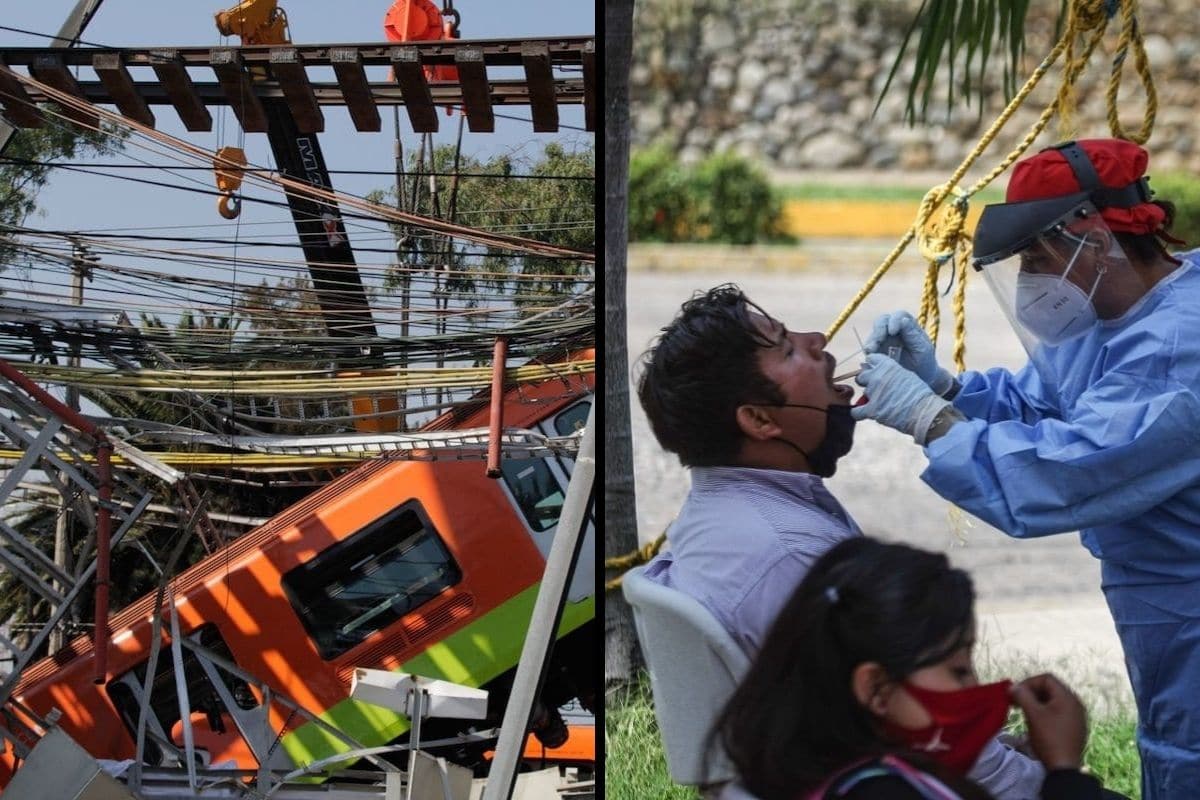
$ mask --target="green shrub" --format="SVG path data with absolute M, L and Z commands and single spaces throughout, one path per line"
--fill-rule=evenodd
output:
M 629 183 L 629 237 L 631 241 L 668 242 L 691 241 L 695 235 L 696 222 L 690 200 L 690 177 L 667 147 L 657 146 L 635 151 L 631 157 Z
M 782 202 L 762 171 L 743 159 L 730 153 L 712 155 L 698 166 L 693 174 L 692 197 L 699 210 L 698 216 L 701 228 L 706 234 L 706 241 L 735 244 L 749 244 L 759 241 L 777 241 L 790 239 L 781 227 L 782 215 Z
M 670 242 L 708 242 L 738 244 L 794 241 L 782 228 L 782 200 L 761 170 L 734 154 L 715 154 L 692 169 L 683 167 L 669 148 L 656 146 L 634 152 L 631 160 L 629 186 L 629 233 L 631 241 Z
M 1190 173 L 1178 172 L 1151 175 L 1150 182 L 1157 198 L 1171 201 L 1176 207 L 1176 215 L 1171 234 L 1189 243 L 1186 249 L 1200 247 L 1200 177 Z

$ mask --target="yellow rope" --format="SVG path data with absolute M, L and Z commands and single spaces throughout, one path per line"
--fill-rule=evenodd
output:
M 916 236 L 918 230 L 924 227 L 930 214 L 940 205 L 946 194 L 935 189 L 932 195 L 923 201 L 916 220 L 851 301 L 834 320 L 826 333 L 826 339 L 832 339 Z M 1043 61 L 981 138 L 978 144 L 956 169 L 944 187 L 956 186 L 968 170 L 1037 85 L 1065 48 L 1065 36 Z M 1044 127 L 1053 111 L 1052 105 L 1039 119 L 1014 153 L 1001 165 L 969 192 L 968 196 L 984 186 L 1017 158 Z
M 955 337 L 954 362 L 959 372 L 965 371 L 965 292 L 970 236 L 964 232 L 967 210 L 966 195 L 960 188 L 942 185 L 931 190 L 922 202 L 923 206 L 946 192 L 948 187 L 958 199 L 936 212 L 932 213 L 917 238 L 920 252 L 928 261 L 918 321 L 936 343 L 940 326 L 940 309 L 938 295 L 938 274 L 943 265 L 949 264 L 952 282 L 958 283 L 953 302 L 955 318 Z
M 621 574 L 605 582 L 605 592 L 612 591 L 621 585 L 624 572 L 633 567 L 647 562 L 657 554 L 666 540 L 667 535 L 665 532 L 653 541 L 627 554 L 605 559 L 604 566 L 606 570 L 620 570 Z
M 960 373 L 965 367 L 965 290 L 970 237 L 964 232 L 968 199 L 993 181 L 1021 157 L 1057 112 L 1064 130 L 1074 125 L 1074 86 L 1105 31 L 1109 17 L 1105 0 L 1073 0 L 1068 9 L 1068 21 L 1061 38 L 945 183 L 930 190 L 923 199 L 913 224 L 846 307 L 839 313 L 825 334 L 831 340 L 914 239 L 928 262 L 918 320 L 936 344 L 941 322 L 937 290 L 939 268 L 948 263 L 958 284 L 953 300 L 955 319 L 954 361 Z M 1107 91 L 1109 125 L 1113 136 L 1144 144 L 1150 136 L 1157 109 L 1157 97 L 1136 16 L 1137 0 L 1119 0 L 1122 14 L 1122 30 Z M 1062 82 L 1054 100 L 1049 103 L 1020 142 L 997 166 L 965 192 L 957 184 L 1054 64 L 1065 53 Z M 1122 66 L 1129 46 L 1133 46 L 1137 70 L 1147 94 L 1146 107 L 1142 128 L 1136 135 L 1126 134 L 1117 118 L 1116 101 Z M 956 201 L 935 217 L 942 204 L 953 192 Z
M 960 243 L 960 255 L 957 260 L 958 280 L 956 291 L 953 300 L 953 308 L 955 319 L 955 345 L 951 356 L 959 373 L 965 371 L 965 353 L 966 349 L 965 340 L 966 323 L 965 302 L 967 277 L 969 273 L 969 254 L 968 239 L 964 238 Z
M 1066 60 L 1068 73 L 1071 64 L 1085 63 L 1096 41 L 1085 49 L 1086 54 L 1081 58 L 1076 55 L 1077 33 L 1089 30 L 1103 32 L 1108 22 L 1107 8 L 1104 0 L 1087 0 L 1073 3 L 1068 7 L 1068 23 L 1064 35 L 1066 46 Z M 1063 82 L 1058 91 L 1055 103 L 1059 113 L 1059 139 L 1066 139 L 1074 137 L 1076 100 L 1074 80 L 1068 80 L 1066 71 Z
M 1144 145 L 1150 137 L 1157 110 L 1157 95 L 1152 78 L 1141 32 L 1136 19 L 1136 0 L 1122 4 L 1122 23 L 1121 32 L 1113 62 L 1106 97 L 1109 127 L 1114 137 L 1127 139 Z M 1130 44 L 1134 48 L 1135 66 L 1146 94 L 1146 106 L 1141 129 L 1135 134 L 1128 134 L 1121 125 L 1117 111 L 1117 100 L 1121 75 Z
M 940 326 L 940 312 L 937 289 L 938 283 L 938 273 L 943 265 L 949 262 L 953 274 L 966 215 L 966 195 L 956 186 L 941 185 L 932 189 L 925 195 L 918 215 L 927 219 L 917 236 L 918 249 L 928 262 L 918 319 L 919 323 L 929 334 L 932 340 L 936 342 Z M 952 191 L 957 197 L 957 201 L 934 211 L 935 198 L 945 197 Z

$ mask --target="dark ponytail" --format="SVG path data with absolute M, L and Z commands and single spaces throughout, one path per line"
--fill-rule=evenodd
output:
M 782 610 L 755 661 L 718 720 L 715 730 L 747 789 L 762 800 L 793 800 L 853 761 L 891 750 L 876 733 L 875 718 L 854 699 L 850 676 L 860 663 L 876 661 L 896 680 L 941 661 L 968 642 L 973 633 L 973 590 L 968 574 L 951 566 L 944 555 L 858 536 L 839 544 L 818 560 Z

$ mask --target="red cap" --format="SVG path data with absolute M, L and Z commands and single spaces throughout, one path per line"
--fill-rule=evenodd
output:
M 1016 164 L 1007 189 L 1006 201 L 1011 203 L 1070 195 L 1083 191 L 1073 169 L 1059 148 L 1049 148 Z M 1098 139 L 1094 140 L 1077 140 L 1076 144 L 1084 150 L 1104 187 L 1119 189 L 1134 183 L 1144 175 L 1148 162 L 1148 153 L 1136 143 L 1118 139 Z M 1127 208 L 1109 206 L 1100 208 L 1100 214 L 1112 231 L 1138 234 L 1157 233 L 1167 217 L 1162 208 L 1150 202 L 1143 202 Z

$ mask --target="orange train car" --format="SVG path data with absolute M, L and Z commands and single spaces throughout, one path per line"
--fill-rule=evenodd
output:
M 431 743 L 500 721 L 572 470 L 571 459 L 555 457 L 503 460 L 500 479 L 488 479 L 481 460 L 372 460 L 346 474 L 181 573 L 172 583 L 181 648 L 170 647 L 170 613 L 163 613 L 161 646 L 149 699 L 143 761 L 160 766 L 183 765 L 184 719 L 178 689 L 185 686 L 191 737 L 202 764 L 291 770 L 363 746 L 404 741 L 409 720 L 385 709 L 349 699 L 350 678 L 356 666 L 397 670 L 489 689 L 489 721 L 426 720 L 421 741 Z M 92 643 L 85 637 L 26 669 L 0 722 L 11 735 L 33 744 L 38 726 L 22 709 L 44 716 L 58 709 L 58 725 L 96 758 L 132 759 L 151 646 L 154 596 L 143 597 L 112 616 L 107 682 L 92 683 Z M 589 711 L 597 701 L 599 638 L 595 617 L 595 551 L 593 511 L 571 580 L 547 677 L 535 713 L 534 734 L 549 748 L 562 745 L 568 730 L 556 708 L 575 698 Z M 594 371 L 580 371 L 505 392 L 505 426 L 564 436 L 584 425 L 593 399 Z M 426 429 L 468 428 L 486 426 L 488 409 L 482 402 L 472 411 L 444 415 Z M 442 754 L 468 766 L 483 767 L 490 742 L 448 745 Z M 0 755 L 0 787 L 6 784 L 19 764 L 10 745 Z M 320 716 L 311 720 L 296 705 Z

